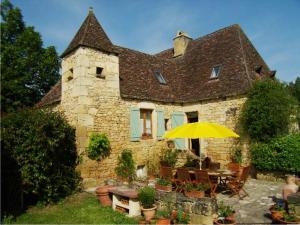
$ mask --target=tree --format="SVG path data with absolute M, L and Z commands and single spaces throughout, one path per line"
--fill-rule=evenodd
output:
M 275 137 L 279 135 L 283 135 L 288 133 L 291 116 L 294 112 L 296 103 L 293 97 L 290 95 L 288 90 L 285 85 L 282 84 L 275 80 L 266 79 L 264 80 L 256 81 L 251 89 L 248 93 L 248 98 L 244 105 L 241 115 L 241 119 L 242 125 L 247 134 L 255 141 L 267 141 L 271 138 Z
M 11 112 L 20 109 L 32 106 L 40 100 L 60 78 L 59 71 L 60 65 L 60 61 L 57 53 L 55 47 L 51 46 L 43 49 L 43 43 L 40 34 L 34 30 L 34 27 L 28 26 L 25 25 L 20 9 L 14 6 L 7 0 L 6 0 L 1 3 L 1 16 L 2 20 L 1 25 L 1 103 L 2 108 L 0 112 Z

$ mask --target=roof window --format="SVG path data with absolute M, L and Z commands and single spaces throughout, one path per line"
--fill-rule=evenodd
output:
M 219 77 L 221 70 L 222 65 L 218 65 L 213 67 L 212 72 L 210 77 L 211 79 L 215 79 Z
M 166 80 L 165 79 L 162 74 L 158 71 L 155 71 L 154 73 L 160 84 L 167 84 Z

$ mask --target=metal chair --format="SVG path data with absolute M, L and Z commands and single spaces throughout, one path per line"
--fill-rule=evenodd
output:
M 231 180 L 227 183 L 227 186 L 232 193 L 230 197 L 235 196 L 233 195 L 238 195 L 240 199 L 242 199 L 247 196 L 249 196 L 249 194 L 245 191 L 244 186 L 247 180 L 249 174 L 250 168 L 250 166 L 249 166 L 242 168 L 242 171 L 241 176 L 236 177 Z M 241 191 L 243 191 L 244 192 L 244 196 L 241 196 Z

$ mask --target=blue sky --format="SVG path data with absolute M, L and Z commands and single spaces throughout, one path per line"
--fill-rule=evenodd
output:
M 113 43 L 119 45 L 149 53 L 155 53 L 163 50 L 172 47 L 172 39 L 178 29 L 188 32 L 192 38 L 197 38 L 232 24 L 240 24 L 243 29 L 271 69 L 277 70 L 277 77 L 281 80 L 290 82 L 300 75 L 300 0 L 209 0 L 205 1 L 199 0 L 101 0 L 11 0 L 13 4 L 21 8 L 26 24 L 34 27 L 41 33 L 45 46 L 54 45 L 60 54 L 65 49 L 87 15 L 89 7 L 92 6 L 95 14 L 102 26 Z

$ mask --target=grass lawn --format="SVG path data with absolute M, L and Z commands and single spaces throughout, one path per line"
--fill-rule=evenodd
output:
M 25 224 L 23 223 L 32 224 L 137 224 L 137 219 L 129 218 L 122 214 L 117 212 L 114 212 L 111 207 L 103 207 L 99 204 L 97 199 L 93 194 L 85 193 L 77 193 L 54 205 L 50 205 L 45 207 L 33 207 L 29 209 L 23 214 L 17 217 L 15 221 L 2 221 L 5 223 L 11 222 L 9 223 Z

